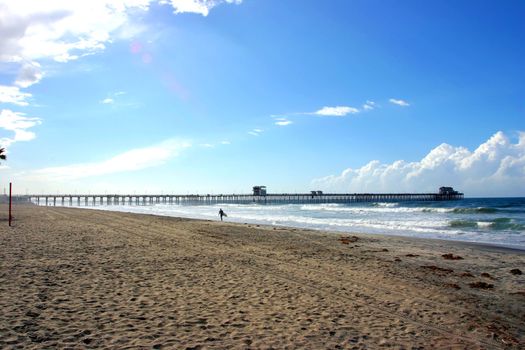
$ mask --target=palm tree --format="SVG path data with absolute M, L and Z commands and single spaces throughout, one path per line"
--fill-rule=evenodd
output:
M 0 148 L 0 159 L 2 160 L 6 160 L 5 150 L 4 148 Z

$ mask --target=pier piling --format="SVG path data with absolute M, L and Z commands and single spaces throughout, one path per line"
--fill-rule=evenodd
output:
M 33 203 L 39 205 L 43 201 L 47 207 L 51 201 L 53 206 L 57 206 L 57 197 L 62 206 L 66 205 L 66 198 L 69 206 L 74 206 L 74 197 L 76 197 L 76 206 L 83 206 L 112 205 L 145 205 L 166 204 L 189 205 L 210 205 L 222 203 L 229 204 L 258 204 L 262 205 L 273 204 L 314 204 L 370 202 L 395 202 L 418 201 L 441 201 L 460 200 L 464 198 L 463 193 L 454 192 L 450 193 L 443 193 L 321 193 L 317 194 L 311 193 L 288 193 L 259 195 L 247 194 L 193 195 L 89 195 L 32 195 L 20 196 Z

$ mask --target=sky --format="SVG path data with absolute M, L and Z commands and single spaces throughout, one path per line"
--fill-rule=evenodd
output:
M 469 197 L 492 196 L 525 196 L 525 2 L 518 0 L 400 0 L 135 0 L 49 1 L 0 0 L 0 146 L 6 149 L 7 160 L 0 163 L 0 185 L 5 191 L 11 181 L 16 194 L 92 193 L 191 194 L 250 193 L 253 185 L 266 185 L 269 193 L 322 191 L 329 192 L 435 192 L 441 186 L 452 186 Z

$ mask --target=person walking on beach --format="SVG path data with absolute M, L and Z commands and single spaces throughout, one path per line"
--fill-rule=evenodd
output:
M 222 207 L 219 211 L 219 215 L 222 222 L 223 220 L 223 216 L 227 216 L 226 214 L 222 209 Z

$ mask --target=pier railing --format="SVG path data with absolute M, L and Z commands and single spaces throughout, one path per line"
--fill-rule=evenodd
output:
M 84 195 L 80 194 L 68 195 L 36 195 L 18 196 L 36 205 L 55 206 L 85 206 L 108 205 L 147 205 L 162 204 L 187 205 L 236 204 L 311 204 L 373 202 L 433 201 L 463 200 L 463 193 L 446 194 L 430 193 L 419 193 L 415 194 L 403 193 L 391 193 L 385 194 L 363 193 L 341 194 L 332 193 L 320 194 L 270 194 L 258 196 L 251 194 L 217 194 L 195 195 L 171 195 L 165 194 L 151 195 L 93 194 Z

